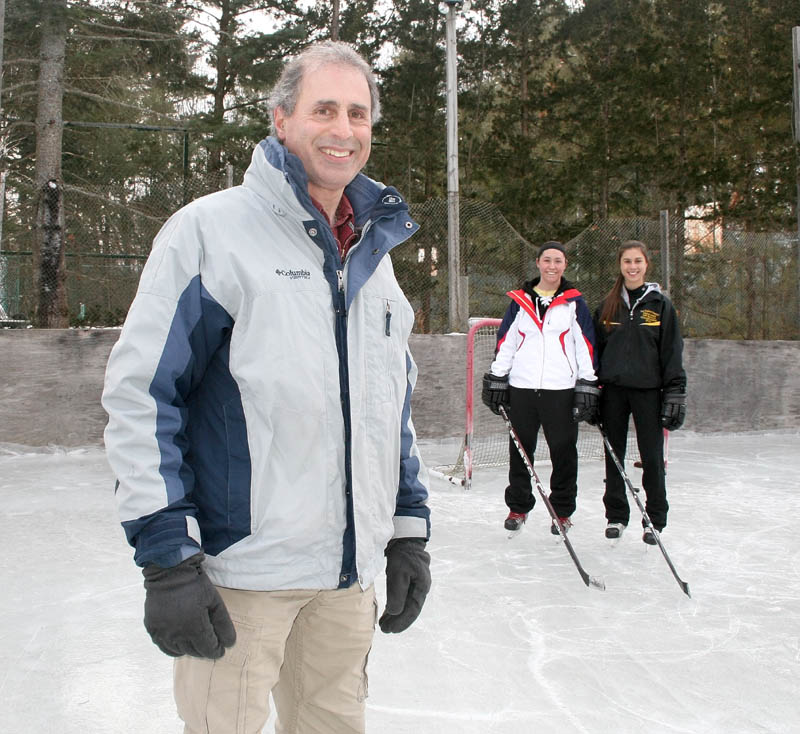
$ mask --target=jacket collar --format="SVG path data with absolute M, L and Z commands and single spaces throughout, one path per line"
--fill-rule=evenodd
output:
M 278 196 L 283 199 L 294 198 L 305 213 L 305 219 L 317 217 L 318 211 L 311 201 L 308 189 L 308 177 L 301 160 L 275 138 L 270 136 L 259 143 L 253 154 L 251 163 L 245 175 L 245 184 L 268 196 Z M 393 187 L 387 187 L 360 172 L 345 188 L 345 192 L 353 208 L 357 227 L 363 227 L 368 220 L 384 216 L 391 216 L 408 211 L 408 204 Z
M 633 305 L 631 305 L 627 289 L 623 286 L 621 293 L 622 298 L 630 311 L 633 306 L 647 299 L 648 301 L 651 294 L 659 294 L 662 292 L 659 284 L 655 282 L 646 282 L 644 291 L 642 294 Z
M 580 291 L 569 281 L 562 277 L 559 286 L 556 290 L 551 305 L 558 305 L 565 302 L 573 301 L 582 296 Z M 521 290 L 527 294 L 532 301 L 536 296 L 533 289 L 540 283 L 540 278 L 537 277 L 529 281 L 525 282 Z
M 359 173 L 344 190 L 353 208 L 356 226 L 365 230 L 362 240 L 367 240 L 366 246 L 354 247 L 348 258 L 348 270 L 346 304 L 348 308 L 361 287 L 369 278 L 383 258 L 392 248 L 408 239 L 420 226 L 410 218 L 407 201 L 392 187 L 387 187 Z M 257 145 L 245 175 L 244 185 L 266 200 L 273 207 L 284 208 L 303 222 L 315 221 L 327 227 L 326 218 L 312 203 L 308 190 L 308 178 L 300 159 L 288 151 L 275 137 L 268 137 Z M 331 233 L 330 251 L 324 247 L 327 276 L 333 284 L 335 271 L 343 266 L 334 254 L 335 244 Z M 381 220 L 381 227 L 365 225 Z

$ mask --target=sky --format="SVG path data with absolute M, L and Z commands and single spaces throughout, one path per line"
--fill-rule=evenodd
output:
M 708 435 L 679 431 L 671 434 L 667 483 L 671 510 L 662 540 L 678 572 L 691 588 L 691 599 L 682 593 L 658 549 L 642 543 L 638 511 L 632 503 L 631 523 L 619 542 L 605 540 L 602 501 L 603 462 L 589 459 L 580 465 L 578 508 L 569 538 L 586 571 L 604 581 L 605 591 L 584 586 L 561 541 L 549 534 L 549 514 L 539 501 L 522 532 L 511 540 L 503 529 L 505 469 L 477 469 L 470 492 L 434 476 L 430 481 L 432 589 L 419 620 L 400 636 L 377 633 L 369 661 L 367 731 L 373 734 L 591 734 L 611 731 L 622 734 L 755 734 L 800 731 L 800 542 L 796 528 L 800 512 L 798 431 Z M 39 734 L 181 733 L 171 695 L 171 662 L 150 641 L 142 625 L 143 581 L 115 516 L 113 477 L 100 447 L 40 449 L 0 443 L 0 694 L 0 733 Z M 431 466 L 454 461 L 459 447 L 451 441 L 422 441 L 422 455 Z M 544 462 L 536 468 L 546 486 L 550 467 Z M 626 466 L 634 485 L 640 481 L 640 469 Z M 381 606 L 386 595 L 382 576 L 376 585 Z

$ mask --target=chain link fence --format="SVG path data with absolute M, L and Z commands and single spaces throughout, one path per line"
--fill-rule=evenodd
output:
M 616 252 L 620 243 L 629 239 L 643 240 L 650 250 L 651 264 L 648 279 L 662 283 L 677 306 L 685 336 L 733 339 L 798 339 L 798 239 L 796 233 L 756 233 L 702 219 L 641 218 L 600 220 L 566 242 L 569 262 L 566 276 L 581 289 L 592 311 L 598 306 L 617 276 Z M 200 179 L 176 182 L 150 178 L 136 179 L 114 186 L 63 186 L 64 235 L 62 276 L 63 306 L 69 326 L 115 326 L 123 323 L 154 237 L 168 216 L 189 200 L 231 184 L 231 171 Z M 508 303 L 505 292 L 537 274 L 535 261 L 539 243 L 528 242 L 506 219 L 498 206 L 482 201 L 462 200 L 460 206 L 461 274 L 465 276 L 470 316 L 502 317 Z M 448 328 L 447 200 L 431 200 L 410 206 L 412 215 L 421 225 L 420 232 L 392 252 L 395 273 L 416 312 L 416 330 L 421 333 L 444 333 Z M 36 241 L 36 193 L 30 180 L 7 177 L 0 256 L 0 316 L 8 326 L 33 322 L 43 288 L 58 288 L 58 283 L 40 283 L 41 263 Z M 552 232 L 547 238 L 559 239 L 559 232 Z
M 627 239 L 646 243 L 651 258 L 647 279 L 661 283 L 677 307 L 685 337 L 772 340 L 800 338 L 800 314 L 797 234 L 784 232 L 765 233 L 744 231 L 739 227 L 701 219 L 671 219 L 664 217 L 599 220 L 565 243 L 568 254 L 567 277 L 582 291 L 591 310 L 597 309 L 618 275 L 617 248 Z M 502 317 L 509 302 L 505 292 L 538 275 L 535 263 L 539 242 L 533 244 L 520 235 L 493 204 L 469 200 L 460 202 L 461 273 L 467 276 L 467 295 L 470 316 Z M 417 331 L 439 333 L 448 330 L 447 201 L 433 200 L 412 207 L 412 213 L 423 227 L 415 237 L 392 252 L 398 278 L 417 313 Z M 546 238 L 559 239 L 558 231 Z
M 37 198 L 34 183 L 29 179 L 7 177 L 2 240 L 0 244 L 0 303 L 8 321 L 16 325 L 31 323 L 44 293 L 56 291 L 63 293 L 62 308 L 69 326 L 115 326 L 121 324 L 134 297 L 141 272 L 155 236 L 168 217 L 184 204 L 198 197 L 224 187 L 229 181 L 229 174 L 222 172 L 217 176 L 179 181 L 146 178 L 134 179 L 113 186 L 63 185 L 63 259 L 60 276 L 47 272 L 47 280 L 42 279 L 41 255 L 37 248 Z
M 651 220 L 642 218 L 598 221 L 568 243 L 569 251 L 574 254 L 575 266 L 571 273 L 593 309 L 600 304 L 617 275 L 616 252 L 621 243 L 630 239 L 643 241 L 649 247 L 650 263 L 647 279 L 659 282 L 668 292 L 678 311 L 684 336 L 709 338 L 763 340 L 799 339 L 800 320 L 798 257 L 798 238 L 796 233 L 777 232 L 769 233 L 745 231 L 734 224 L 728 225 L 702 219 Z

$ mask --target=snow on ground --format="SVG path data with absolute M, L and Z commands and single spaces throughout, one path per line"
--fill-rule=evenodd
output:
M 800 712 L 796 702 L 800 672 L 800 543 L 796 529 L 800 512 L 798 432 L 699 435 L 679 431 L 671 435 L 668 489 L 672 510 L 662 539 L 681 577 L 691 585 L 692 599 L 683 595 L 658 549 L 642 544 L 635 505 L 628 530 L 616 545 L 603 537 L 602 461 L 581 462 L 578 512 L 569 537 L 586 571 L 605 580 L 605 592 L 584 586 L 561 541 L 550 535 L 547 509 L 539 501 L 522 533 L 510 541 L 502 529 L 504 469 L 478 470 L 470 493 L 435 477 L 431 481 L 433 588 L 419 622 L 402 635 L 376 635 L 369 666 L 368 731 L 372 734 L 500 734 L 640 733 L 747 734 L 800 731 Z M 142 626 L 142 580 L 116 519 L 112 477 L 101 448 L 37 450 L 5 444 L 0 447 L 0 691 L 5 704 L 0 711 L 0 731 L 15 734 L 180 733 L 171 695 L 171 661 L 153 646 Z M 431 466 L 453 460 L 459 448 L 450 442 L 422 442 L 423 455 Z M 550 466 L 536 467 L 546 486 Z M 640 471 L 627 465 L 634 484 L 640 482 Z

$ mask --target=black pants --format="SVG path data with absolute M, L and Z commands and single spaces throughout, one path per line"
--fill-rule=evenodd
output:
M 510 403 L 509 416 L 525 450 L 533 462 L 539 428 L 543 429 L 548 446 L 552 464 L 549 498 L 558 517 L 570 517 L 576 508 L 578 458 L 577 451 L 578 424 L 572 421 L 574 390 L 538 390 L 510 387 L 509 391 Z M 510 457 L 509 484 L 505 492 L 505 502 L 512 512 L 529 513 L 535 504 L 530 475 L 511 438 L 509 444 Z
M 661 395 L 659 389 L 636 389 L 604 384 L 601 395 L 601 420 L 610 442 L 620 462 L 624 464 L 629 418 L 632 413 L 636 430 L 638 446 L 643 468 L 642 484 L 646 495 L 646 510 L 655 528 L 660 531 L 667 523 L 668 504 L 666 496 L 663 442 L 663 431 L 660 421 Z M 605 511 L 608 522 L 627 524 L 630 513 L 625 484 L 615 464 L 606 450 L 605 457 L 605 468 L 606 484 L 604 496 Z

